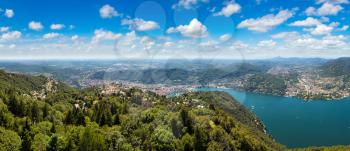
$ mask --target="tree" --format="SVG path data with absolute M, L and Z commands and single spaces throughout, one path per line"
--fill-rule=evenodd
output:
M 195 141 L 194 140 L 195 144 L 195 150 L 206 150 L 207 148 L 208 141 L 209 137 L 207 132 L 205 132 L 204 128 L 198 127 L 199 126 L 195 127 L 194 133 L 195 139 L 194 137 Z
M 7 128 L 11 127 L 13 124 L 14 119 L 13 115 L 9 112 L 7 107 L 6 104 L 3 103 L 1 99 L 0 100 L 0 126 L 3 126 Z
M 58 151 L 58 139 L 57 135 L 53 135 L 52 137 L 51 135 L 51 138 L 49 142 L 46 147 L 46 150 L 49 151 Z
M 53 122 L 51 127 L 50 132 L 53 133 L 51 134 L 56 133 L 56 129 L 55 122 Z
M 105 150 L 105 146 L 104 137 L 98 131 L 95 125 L 88 125 L 85 129 L 82 135 L 81 136 L 80 140 L 79 149 L 81 151 L 96 151 Z
M 188 109 L 183 107 L 180 111 L 180 114 L 182 122 L 185 127 L 187 127 L 187 132 L 191 134 L 193 134 L 193 123 L 192 119 L 189 114 Z
M 215 141 L 210 141 L 212 142 L 209 142 L 208 146 L 207 151 L 224 151 L 225 150 L 220 143 L 219 143 Z
M 43 110 L 43 118 L 46 118 L 49 114 L 49 106 L 46 102 L 45 104 L 42 110 Z
M 120 119 L 119 114 L 115 114 L 114 119 L 113 125 L 114 124 L 115 125 L 119 125 L 120 123 Z
M 44 134 L 39 133 L 35 135 L 33 141 L 31 145 L 31 149 L 35 151 L 44 151 L 46 150 L 46 146 L 50 139 L 50 137 Z
M 194 150 L 194 146 L 193 137 L 187 133 L 182 137 L 181 142 L 183 146 L 182 150 L 186 151 L 190 151 Z
M 27 117 L 24 125 L 22 129 L 21 137 L 22 141 L 22 145 L 21 149 L 24 151 L 28 151 L 31 150 L 31 144 L 33 136 L 32 135 L 31 130 L 31 126 L 30 122 Z
M 40 112 L 39 114 L 40 110 L 37 103 L 35 101 L 32 105 L 31 111 L 32 119 L 35 123 L 36 122 L 40 121 L 41 117 L 40 119 Z
M 6 128 L 0 127 L 0 150 L 3 151 L 13 151 L 20 150 L 21 146 L 21 140 L 17 133 L 13 131 L 9 130 L 4 129 Z
M 175 143 L 174 142 L 175 138 L 170 130 L 169 130 L 162 126 L 158 126 L 155 130 L 151 137 L 152 143 L 152 145 L 155 149 L 156 150 L 168 151 L 176 149 L 174 148 Z

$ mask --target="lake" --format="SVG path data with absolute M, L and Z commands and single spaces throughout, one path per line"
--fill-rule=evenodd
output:
M 296 98 L 265 95 L 253 93 L 237 91 L 232 89 L 210 88 L 201 88 L 197 91 L 223 91 L 228 93 L 257 115 L 263 122 L 266 126 L 269 134 L 270 134 L 280 143 L 290 147 L 324 146 L 337 145 L 345 145 L 350 144 L 350 98 L 334 101 L 322 101 L 324 100 L 307 101 Z

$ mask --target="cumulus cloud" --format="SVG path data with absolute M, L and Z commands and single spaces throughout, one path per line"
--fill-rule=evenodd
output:
M 10 27 L 6 26 L 2 26 L 4 27 L 0 27 L 0 32 L 5 32 L 9 31 Z
M 298 27 L 305 26 L 307 27 L 312 26 L 316 26 L 321 24 L 322 23 L 318 20 L 312 17 L 308 17 L 307 19 L 303 20 L 296 21 L 290 24 L 290 26 L 300 26 Z
M 329 2 L 327 3 L 340 4 L 347 4 L 350 2 L 347 0 L 316 0 L 316 3 L 319 4 Z
M 15 40 L 21 38 L 22 34 L 20 31 L 9 31 L 11 32 L 7 32 L 1 35 L 0 40 L 1 41 L 10 41 Z
M 60 34 L 58 33 L 50 32 L 52 33 L 48 33 L 43 35 L 43 39 L 51 39 L 56 38 L 60 36 Z
M 327 25 L 322 24 L 318 25 L 314 28 L 305 29 L 305 30 L 310 32 L 313 35 L 328 35 L 333 31 L 334 27 L 335 26 L 329 25 L 329 26 Z
M 278 14 L 274 15 L 275 14 L 269 14 L 264 16 L 260 18 L 252 19 L 247 19 L 241 22 L 237 27 L 238 28 L 246 28 L 249 30 L 259 32 L 266 32 L 274 27 L 279 25 L 283 23 L 287 20 L 292 17 L 294 13 L 292 11 L 286 10 L 281 10 Z
M 60 30 L 64 28 L 66 26 L 63 24 L 51 24 L 50 28 L 53 30 Z
M 342 6 L 335 4 L 327 2 L 323 3 L 321 7 L 317 9 L 313 7 L 308 7 L 305 12 L 308 16 L 315 15 L 321 16 L 336 15 L 342 10 L 345 9 Z
M 232 37 L 232 35 L 230 34 L 223 34 L 225 35 L 221 35 L 219 38 L 220 41 L 227 41 L 231 39 Z
M 302 37 L 296 40 L 289 43 L 291 47 L 301 48 L 311 50 L 322 50 L 339 49 L 344 48 L 342 47 L 346 46 L 346 37 L 342 35 L 335 36 L 329 35 L 327 36 L 325 36 L 320 39 L 318 39 L 311 37 Z
M 133 30 L 142 31 L 147 31 L 152 30 L 160 28 L 159 27 L 158 23 L 157 23 L 153 21 L 146 21 L 142 19 L 138 18 L 134 18 L 136 19 L 123 19 L 121 24 L 124 25 L 129 25 L 129 29 Z
M 42 30 L 44 28 L 42 24 L 40 22 L 32 21 L 28 24 L 29 29 L 33 30 L 38 31 Z
M 115 8 L 107 4 L 103 6 L 102 6 L 99 11 L 101 17 L 104 18 L 110 18 L 121 15 L 115 10 Z
M 74 41 L 78 40 L 79 36 L 77 35 L 73 35 L 71 38 L 72 41 Z
M 286 40 L 289 39 L 294 39 L 299 37 L 299 33 L 295 31 L 290 31 L 292 32 L 282 32 L 272 35 L 271 37 L 275 39 L 282 39 Z
M 189 24 L 190 25 L 182 25 L 175 27 L 170 27 L 167 31 L 167 33 L 174 33 L 178 32 L 182 35 L 186 37 L 199 38 L 206 37 L 208 34 L 206 26 L 204 25 L 199 21 L 195 18 L 194 19 L 193 18 Z
M 175 8 L 178 6 L 178 7 L 182 7 L 186 9 L 191 9 L 199 3 L 202 2 L 206 3 L 210 0 L 180 0 L 177 4 L 172 7 Z
M 234 14 L 239 12 L 241 10 L 241 6 L 239 4 L 235 3 L 229 3 L 224 7 L 222 8 L 220 12 L 214 14 L 214 16 L 222 16 L 229 17 Z
M 262 40 L 264 41 L 260 41 L 258 44 L 259 47 L 272 47 L 276 46 L 277 43 L 275 41 L 271 40 Z
M 340 31 L 344 31 L 348 30 L 349 26 L 348 25 L 344 25 L 343 27 L 338 30 Z
M 151 49 L 156 43 L 155 42 L 153 39 L 147 36 L 143 36 L 141 39 L 141 41 L 140 41 L 143 46 L 144 49 L 147 50 Z
M 14 15 L 14 11 L 11 9 L 6 9 L 5 12 L 5 16 L 8 18 L 12 18 Z
M 92 39 L 92 43 L 96 43 L 94 44 L 101 42 L 99 41 L 108 40 L 115 40 L 121 37 L 123 35 L 119 34 L 116 34 L 110 31 L 105 30 L 101 29 L 97 29 L 99 30 L 95 30 L 94 35 Z

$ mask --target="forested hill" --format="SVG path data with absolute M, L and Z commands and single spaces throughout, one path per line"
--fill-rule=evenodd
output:
M 321 66 L 322 73 L 327 76 L 340 76 L 345 75 L 349 76 L 350 74 L 350 58 L 339 58 L 337 59 L 328 61 L 328 62 Z
M 42 76 L 33 77 L 35 76 L 30 76 L 19 74 L 6 73 L 5 71 L 1 70 L 0 71 L 0 89 L 3 91 L 10 91 L 8 90 L 18 91 L 22 93 L 29 93 L 32 91 L 43 89 L 44 84 L 47 82 L 47 78 L 46 78 Z
M 107 92 L 106 87 L 100 88 L 95 87 L 82 90 L 75 89 L 67 86 L 46 93 L 44 98 L 26 92 L 38 91 L 46 87 L 48 82 L 45 77 L 35 77 L 1 72 L 0 101 L 0 150 L 9 150 L 13 151 L 20 150 L 26 151 L 35 150 L 59 151 L 70 150 L 97 151 L 106 150 L 163 150 L 235 150 L 254 151 L 287 150 L 284 146 L 276 142 L 261 130 L 263 130 L 255 116 L 229 96 L 218 92 L 194 93 L 188 93 L 178 97 L 168 98 L 149 92 L 144 92 L 138 89 L 125 89 L 117 85 L 110 86 Z M 24 93 L 16 93 L 17 90 Z
M 0 70 L 0 92 L 24 94 L 32 95 L 34 93 L 45 93 L 45 95 L 47 95 L 51 92 L 58 92 L 74 91 L 74 89 L 67 85 L 50 78 L 43 76 L 32 76 L 24 74 L 14 73 L 8 73 L 2 70 Z

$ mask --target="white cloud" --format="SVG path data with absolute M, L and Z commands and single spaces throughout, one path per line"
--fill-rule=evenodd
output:
M 276 46 L 277 43 L 275 41 L 271 40 L 262 40 L 264 41 L 260 41 L 258 44 L 259 47 L 272 47 Z
M 157 23 L 153 21 L 146 21 L 142 19 L 138 18 L 134 18 L 136 19 L 123 19 L 121 24 L 124 25 L 129 25 L 129 29 L 133 30 L 142 31 L 147 31 L 152 30 L 160 28 L 159 27 L 158 23 Z
M 318 20 L 314 18 L 310 17 L 308 17 L 308 18 L 304 20 L 296 21 L 290 24 L 290 26 L 300 26 L 298 27 L 303 26 L 316 26 L 322 23 Z
M 327 3 L 340 4 L 347 4 L 350 2 L 347 0 L 316 0 L 316 3 L 319 4 L 329 2 Z
M 117 16 L 119 16 L 119 14 L 115 9 L 115 8 L 107 4 L 105 5 L 104 6 L 100 8 L 99 12 L 101 17 L 104 18 L 111 18 Z
M 202 24 L 202 23 L 195 18 L 188 24 L 190 25 L 182 25 L 175 27 L 170 27 L 167 31 L 167 33 L 174 33 L 178 32 L 182 34 L 183 36 L 188 37 L 197 38 L 206 37 L 208 34 L 206 26 Z
M 44 34 L 43 37 L 45 39 L 51 39 L 56 38 L 60 36 L 60 35 L 61 34 L 52 32 L 50 33 Z
M 223 34 L 225 35 L 221 35 L 219 38 L 219 40 L 223 41 L 227 41 L 231 39 L 232 37 L 232 35 L 230 34 Z
M 119 42 L 118 40 L 118 44 L 125 46 L 133 44 L 133 43 L 137 38 L 136 32 L 135 31 L 131 31 L 131 32 L 125 34 L 125 35 Z
M 64 28 L 66 26 L 63 24 L 51 24 L 50 28 L 53 30 L 60 30 Z
M 0 32 L 5 32 L 9 31 L 10 27 L 4 26 L 2 27 L 0 27 Z
M 309 16 L 314 15 L 316 12 L 316 8 L 312 7 L 308 7 L 305 11 L 305 13 Z
M 12 18 L 14 15 L 14 11 L 11 9 L 6 9 L 5 12 L 5 16 L 8 18 Z
M 325 36 L 320 39 L 316 39 L 311 37 L 303 37 L 289 43 L 290 46 L 296 48 L 302 48 L 306 50 L 335 50 L 344 48 L 345 45 L 346 47 L 346 40 L 345 36 L 341 35 L 336 36 L 328 35 L 329 36 Z
M 177 4 L 172 7 L 175 8 L 176 8 L 176 6 L 182 7 L 186 9 L 191 9 L 199 3 L 202 2 L 206 3 L 210 0 L 180 0 Z
M 329 22 L 331 20 L 327 17 L 323 16 L 321 16 L 320 21 L 323 22 Z
M 260 18 L 254 19 L 247 19 L 241 22 L 237 27 L 240 28 L 246 28 L 249 30 L 259 32 L 266 32 L 272 28 L 281 24 L 293 16 L 293 12 L 292 12 L 288 10 L 281 10 L 278 14 L 274 15 L 275 14 L 269 14 L 264 16 Z
M 78 40 L 79 36 L 77 35 L 73 35 L 71 38 L 72 41 L 74 41 Z
M 338 22 L 333 22 L 329 24 L 329 26 L 334 28 L 340 25 L 340 23 Z
M 344 25 L 343 27 L 338 30 L 343 31 L 344 31 L 348 30 L 349 26 L 348 25 Z
M 15 40 L 21 38 L 22 34 L 20 31 L 10 31 L 12 32 L 7 32 L 1 35 L 0 40 L 1 41 L 8 41 Z
M 147 50 L 151 49 L 156 43 L 154 40 L 147 36 L 145 36 L 141 38 L 141 41 L 140 41 L 143 46 L 144 49 Z
M 39 22 L 31 21 L 28 25 L 28 27 L 32 30 L 39 31 L 43 29 L 44 28 L 42 24 Z
M 290 39 L 294 39 L 298 37 L 299 37 L 299 33 L 295 31 L 290 31 L 292 32 L 282 32 L 272 35 L 271 37 L 275 39 L 286 39 L 284 40 Z
M 333 31 L 334 27 L 332 26 L 328 26 L 323 24 L 319 24 L 321 25 L 318 25 L 314 28 L 304 29 L 307 31 L 308 31 L 313 35 L 327 35 L 329 34 Z
M 321 16 L 332 15 L 337 15 L 339 11 L 340 11 L 344 8 L 339 5 L 335 5 L 330 3 L 325 3 L 317 10 L 317 14 Z
M 338 13 L 339 12 L 344 9 L 342 6 L 335 4 L 327 2 L 323 3 L 321 7 L 317 9 L 313 7 L 308 7 L 305 12 L 308 16 L 314 15 L 323 16 L 333 15 L 337 15 Z
M 101 29 L 97 29 L 99 30 L 95 30 L 94 35 L 92 39 L 92 43 L 98 43 L 103 40 L 115 40 L 121 37 L 123 35 L 119 34 L 116 34 L 110 31 L 105 30 Z
M 223 7 L 221 11 L 217 13 L 214 14 L 214 16 L 222 16 L 229 17 L 234 14 L 239 12 L 241 10 L 241 6 L 239 4 L 235 3 L 229 3 L 224 7 Z

